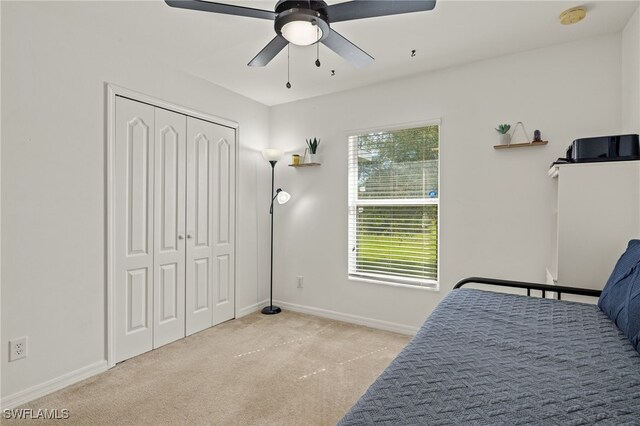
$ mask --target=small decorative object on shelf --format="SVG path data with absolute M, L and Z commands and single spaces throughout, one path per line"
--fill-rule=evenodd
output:
M 300 163 L 300 155 L 296 154 L 293 154 L 292 157 L 292 161 L 291 165 L 294 166 L 299 165 Z
M 509 144 L 511 140 L 511 135 L 508 133 L 511 127 L 511 125 L 507 124 L 499 124 L 497 128 L 495 129 L 500 135 L 500 143 L 503 144 Z
M 509 142 L 505 144 L 494 145 L 494 149 L 514 148 L 530 146 L 537 146 L 544 145 L 548 144 L 548 141 L 541 140 L 540 130 L 535 131 L 533 140 L 528 137 L 523 122 L 517 122 L 513 129 Z M 525 137 L 528 142 L 518 143 L 511 143 L 514 135 L 519 125 L 520 126 Z M 500 132 L 499 128 L 495 129 Z
M 541 140 L 541 134 L 540 130 L 536 130 L 538 129 L 534 130 L 534 134 L 533 141 L 536 142 L 540 142 Z
M 317 159 L 316 156 L 318 147 L 320 143 L 320 139 L 318 139 L 314 137 L 313 139 L 307 139 L 306 141 L 308 148 L 308 158 L 306 162 L 307 163 L 317 163 Z

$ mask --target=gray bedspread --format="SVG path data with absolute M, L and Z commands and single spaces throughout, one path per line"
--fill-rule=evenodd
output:
M 439 425 L 450 424 L 515 425 L 532 424 L 583 425 L 587 424 L 640 425 L 640 356 L 612 322 L 595 305 L 536 298 L 469 289 L 459 289 L 450 292 L 423 325 L 415 337 L 382 374 L 341 421 L 339 425 L 384 424 L 394 425 L 403 424 Z

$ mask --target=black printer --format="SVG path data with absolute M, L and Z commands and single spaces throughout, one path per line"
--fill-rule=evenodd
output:
M 574 140 L 567 150 L 566 159 L 559 159 L 568 162 L 575 163 L 590 162 L 613 161 L 636 160 L 640 160 L 640 146 L 638 134 L 620 135 L 583 138 Z

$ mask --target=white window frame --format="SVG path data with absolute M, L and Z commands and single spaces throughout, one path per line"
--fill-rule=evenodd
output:
M 440 253 L 441 227 L 441 206 L 440 202 L 441 188 L 441 156 L 442 128 L 440 119 L 433 119 L 424 121 L 414 122 L 362 129 L 353 130 L 346 132 L 347 146 L 348 193 L 347 226 L 347 250 L 348 280 L 358 281 L 397 287 L 439 291 L 441 257 Z M 437 205 L 437 280 L 414 279 L 407 277 L 393 277 L 369 273 L 351 274 L 355 269 L 356 256 L 352 255 L 350 242 L 356 241 L 356 229 L 352 224 L 352 209 L 368 205 Z M 438 126 L 438 193 L 437 198 L 382 200 L 357 200 L 358 186 L 358 180 L 357 169 L 350 169 L 351 162 L 358 160 L 350 157 L 357 154 L 357 150 L 352 149 L 349 138 L 370 133 L 387 132 L 423 127 L 434 126 Z

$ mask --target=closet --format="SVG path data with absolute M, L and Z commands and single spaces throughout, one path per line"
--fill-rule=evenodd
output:
M 235 129 L 123 97 L 117 96 L 115 102 L 114 201 L 114 338 L 116 363 L 230 319 L 234 318 L 235 273 L 234 268 L 235 202 Z

